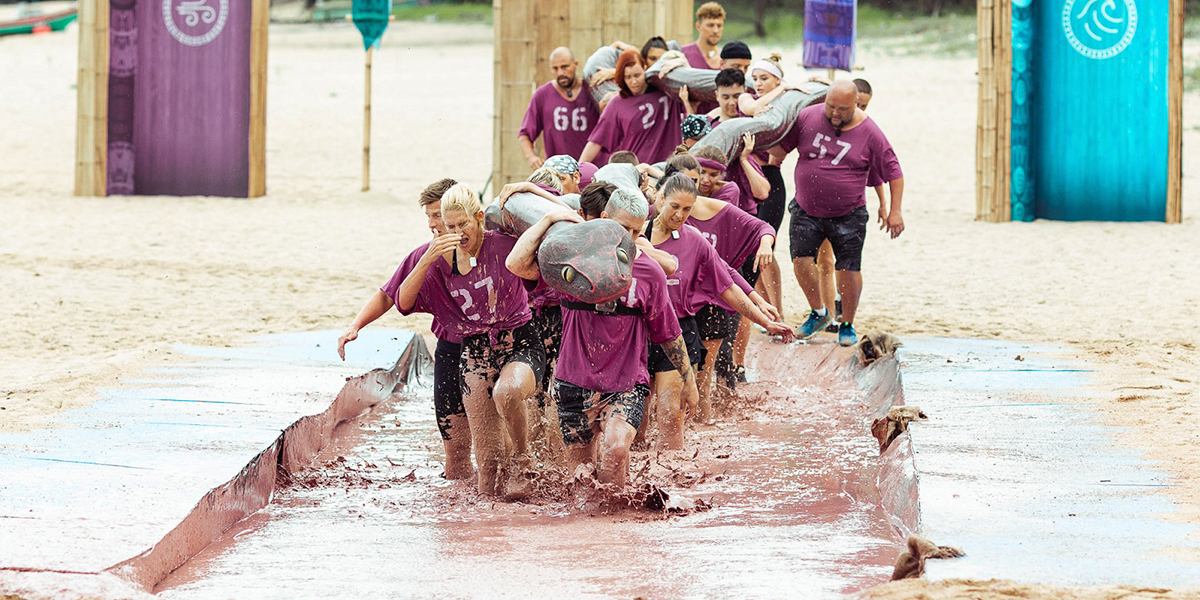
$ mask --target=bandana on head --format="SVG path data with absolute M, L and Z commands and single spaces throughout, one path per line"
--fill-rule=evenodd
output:
M 727 170 L 727 165 L 721 162 L 714 160 L 705 158 L 697 157 L 696 160 L 701 167 L 711 170 L 723 171 Z
M 778 78 L 782 79 L 783 75 L 780 69 L 770 62 L 763 60 L 759 60 L 753 64 L 750 70 L 751 74 L 755 70 L 761 70 L 771 74 Z
M 709 133 L 713 129 L 706 115 L 691 114 L 684 119 L 681 125 L 682 139 L 687 139 L 700 138 Z
M 579 172 L 579 164 L 572 156 L 562 154 L 549 157 L 543 165 L 549 167 L 562 175 L 570 175 Z

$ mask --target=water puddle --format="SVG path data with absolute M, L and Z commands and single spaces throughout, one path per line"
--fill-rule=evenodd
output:
M 312 469 L 294 474 L 268 507 L 242 522 L 158 585 L 163 598 L 237 597 L 408 598 L 698 598 L 702 597 L 807 598 L 835 597 L 887 581 L 902 540 L 880 503 L 878 446 L 869 433 L 871 398 L 853 380 L 828 368 L 831 359 L 848 365 L 848 352 L 825 346 L 782 346 L 764 343 L 755 349 L 758 360 L 750 366 L 780 384 L 748 384 L 718 426 L 693 430 L 686 452 L 635 451 L 630 471 L 672 493 L 707 502 L 711 508 L 680 515 L 644 510 L 583 511 L 569 493 L 509 504 L 477 496 L 471 483 L 442 480 L 441 451 L 428 390 L 416 389 L 341 427 L 337 441 L 319 454 Z M 802 383 L 820 365 L 829 374 Z

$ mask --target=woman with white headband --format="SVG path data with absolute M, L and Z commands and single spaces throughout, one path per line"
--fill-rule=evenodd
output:
M 779 63 L 783 57 L 779 54 L 774 52 L 769 58 L 756 60 L 751 66 L 749 72 L 754 83 L 755 95 L 744 94 L 739 97 L 739 110 L 748 116 L 755 116 L 764 110 L 787 89 L 800 89 L 789 85 L 783 81 L 783 71 Z

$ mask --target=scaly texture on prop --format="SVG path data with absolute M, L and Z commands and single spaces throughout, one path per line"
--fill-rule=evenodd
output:
M 616 298 L 627 291 L 632 281 L 631 267 L 636 250 L 632 239 L 622 226 L 610 219 L 597 219 L 584 223 L 559 222 L 552 225 L 546 233 L 538 249 L 538 260 L 541 277 L 549 287 L 588 303 L 603 303 Z M 564 207 L 532 193 L 517 193 L 508 199 L 503 210 L 498 207 L 498 202 L 491 203 L 485 211 L 485 228 L 518 237 L 549 213 Z
M 742 117 L 724 121 L 696 143 L 692 150 L 693 154 L 699 147 L 712 146 L 723 152 L 727 158 L 739 156 L 744 146 L 743 135 L 748 132 L 754 136 L 754 150 L 765 150 L 778 145 L 796 122 L 801 110 L 824 98 L 828 90 L 828 85 L 815 82 L 810 82 L 804 85 L 806 91 L 790 90 L 783 93 L 771 104 L 771 108 L 753 117 Z
M 622 51 L 610 46 L 603 46 L 595 51 L 584 63 L 583 72 L 583 79 L 590 83 L 592 77 L 601 69 L 615 69 L 617 62 Z M 619 92 L 619 88 L 614 80 L 609 80 L 590 88 L 594 99 L 599 103 L 608 93 Z M 671 40 L 666 43 L 671 51 L 682 51 L 682 48 L 676 40 Z
M 677 97 L 681 88 L 686 85 L 688 88 L 690 101 L 694 103 L 701 102 L 716 102 L 716 89 L 715 80 L 719 71 L 711 69 L 699 69 L 688 66 L 677 67 L 671 70 L 665 75 L 661 75 L 661 70 L 668 61 L 660 60 L 646 71 L 647 82 L 661 90 L 671 97 Z M 747 73 L 744 86 L 749 90 L 753 90 L 753 81 Z

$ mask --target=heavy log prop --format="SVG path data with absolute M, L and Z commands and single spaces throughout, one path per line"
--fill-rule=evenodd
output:
M 725 153 L 726 158 L 738 156 L 744 147 L 743 134 L 749 132 L 753 134 L 755 150 L 766 150 L 779 144 L 795 123 L 801 110 L 812 104 L 822 102 L 828 90 L 827 85 L 816 82 L 809 82 L 804 86 L 806 91 L 790 90 L 785 92 L 771 104 L 771 109 L 760 113 L 754 117 L 744 117 L 727 120 L 698 141 L 691 151 L 704 146 L 713 146 Z
M 632 281 L 631 269 L 636 250 L 632 239 L 622 226 L 610 219 L 597 219 L 584 223 L 558 222 L 551 226 L 543 238 L 537 253 L 541 277 L 549 287 L 569 295 L 583 302 L 600 304 L 616 298 L 627 291 Z M 485 228 L 518 237 L 550 212 L 563 209 L 562 206 L 531 193 L 518 193 L 510 197 L 501 211 L 498 201 L 491 203 L 485 211 Z
M 590 83 L 592 77 L 601 69 L 615 69 L 621 51 L 611 46 L 603 46 L 595 51 L 584 63 L 583 76 L 585 81 Z M 589 89 L 598 104 L 607 94 L 620 91 L 614 80 L 609 80 Z M 676 40 L 671 40 L 666 43 L 671 51 L 682 51 L 682 48 Z
M 715 80 L 719 71 L 710 69 L 699 69 L 688 66 L 677 67 L 671 70 L 665 75 L 661 75 L 662 68 L 669 61 L 659 60 L 646 71 L 647 82 L 661 90 L 673 98 L 677 98 L 681 87 L 687 85 L 690 101 L 694 103 L 701 102 L 716 102 L 716 89 Z M 745 80 L 745 87 L 749 90 L 753 90 L 753 81 L 747 73 Z

